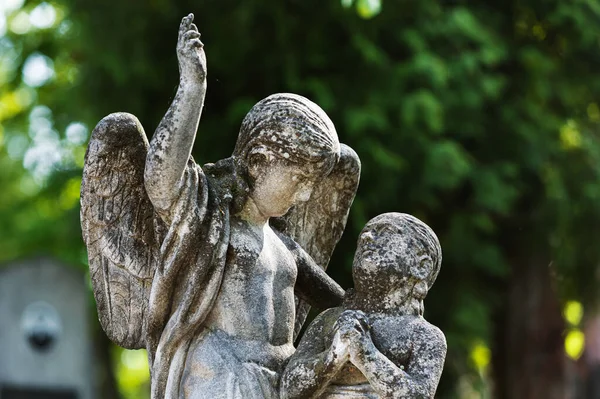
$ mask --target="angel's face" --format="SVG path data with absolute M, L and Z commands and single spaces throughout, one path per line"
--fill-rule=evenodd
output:
M 261 214 L 267 217 L 277 217 L 285 215 L 291 207 L 298 203 L 307 201 L 311 196 L 315 183 L 319 180 L 319 176 L 315 169 L 310 167 L 303 167 L 299 165 L 277 161 L 266 164 L 261 164 L 250 169 L 250 173 L 254 179 L 253 189 L 250 195 Z

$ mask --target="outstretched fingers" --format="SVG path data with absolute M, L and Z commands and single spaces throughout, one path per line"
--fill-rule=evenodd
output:
M 177 52 L 180 68 L 180 73 L 184 76 L 193 80 L 204 82 L 206 75 L 206 57 L 203 49 L 204 45 L 200 39 L 201 36 L 197 27 L 193 22 L 195 16 L 191 13 L 182 19 L 179 29 L 179 34 L 177 46 Z
M 188 30 L 184 35 L 184 40 L 189 43 L 193 46 L 197 47 L 201 47 L 204 45 L 203 44 L 200 40 L 201 35 L 199 32 L 192 30 Z
M 193 24 L 194 14 L 190 13 L 182 19 L 179 30 L 180 36 L 189 30 L 190 30 L 191 25 L 192 25 L 196 26 Z
M 180 44 L 183 45 L 186 43 L 192 46 L 192 47 L 199 48 L 203 47 L 203 44 L 200 39 L 201 34 L 199 33 L 198 28 L 193 22 L 194 18 L 194 14 L 190 13 L 182 19 L 179 30 Z

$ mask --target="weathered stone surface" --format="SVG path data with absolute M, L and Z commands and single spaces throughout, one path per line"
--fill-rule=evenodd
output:
M 278 398 L 278 382 L 283 366 L 294 351 L 293 340 L 306 315 L 307 303 L 321 309 L 340 305 L 345 292 L 323 272 L 342 233 L 359 180 L 360 163 L 354 151 L 339 142 L 333 123 L 318 106 L 300 95 L 274 94 L 256 104 L 244 119 L 232 157 L 200 167 L 190 156 L 204 101 L 206 86 L 206 56 L 191 14 L 181 22 L 177 49 L 181 78 L 175 98 L 148 145 L 144 131 L 134 115 L 120 113 L 107 116 L 95 127 L 86 156 L 81 195 L 81 221 L 101 323 L 108 336 L 120 346 L 147 349 L 152 372 L 152 398 Z
M 418 219 L 406 214 L 388 213 L 379 216 L 368 222 L 360 235 L 353 266 L 354 291 L 349 290 L 342 306 L 326 310 L 315 319 L 308 329 L 282 375 L 281 397 L 285 399 L 300 398 L 433 398 L 441 375 L 446 353 L 446 341 L 442 332 L 423 318 L 423 300 L 438 274 L 441 266 L 441 249 L 437 238 L 431 229 Z

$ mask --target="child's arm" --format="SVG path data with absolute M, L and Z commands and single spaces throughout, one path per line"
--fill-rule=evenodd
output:
M 428 325 L 423 329 L 415 330 L 412 356 L 409 365 L 405 370 L 395 364 L 379 351 L 368 337 L 363 337 L 358 345 L 350 349 L 350 360 L 366 377 L 374 390 L 383 398 L 395 399 L 404 398 L 433 398 L 441 376 L 447 348 L 445 338 L 442 332 L 434 326 Z
M 303 337 L 295 353 L 290 360 L 281 376 L 280 395 L 282 399 L 304 399 L 318 397 L 325 389 L 331 380 L 347 361 L 348 355 L 345 346 L 340 343 L 339 334 L 333 334 L 331 330 L 340 312 L 341 308 L 334 308 L 321 313 L 310 325 Z M 327 345 L 327 341 L 334 335 L 331 345 Z

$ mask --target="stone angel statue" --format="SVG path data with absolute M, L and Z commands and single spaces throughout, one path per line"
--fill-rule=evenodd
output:
M 206 93 L 206 56 L 192 13 L 181 21 L 177 46 L 180 80 L 176 96 L 149 144 L 140 122 L 132 114 L 118 113 L 107 116 L 94 128 L 86 156 L 81 193 L 81 223 L 88 254 L 91 277 L 101 325 L 112 341 L 128 349 L 147 348 L 151 373 L 151 397 L 156 398 L 278 398 L 278 379 L 285 362 L 294 352 L 293 342 L 305 318 L 309 305 L 324 309 L 341 304 L 345 291 L 323 272 L 343 230 L 358 185 L 361 163 L 353 150 L 339 142 L 335 128 L 325 112 L 310 100 L 294 94 L 274 94 L 257 103 L 244 118 L 232 157 L 200 167 L 190 156 Z

